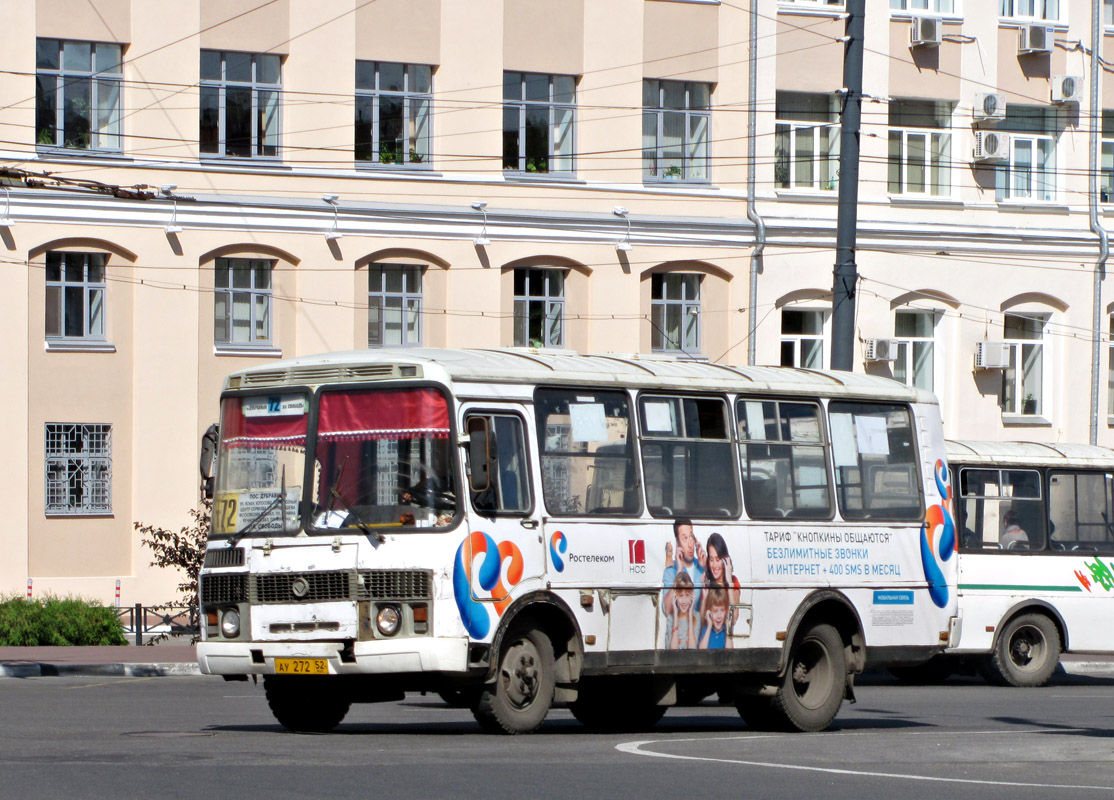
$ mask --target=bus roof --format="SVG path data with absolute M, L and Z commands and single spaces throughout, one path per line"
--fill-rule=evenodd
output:
M 497 382 L 521 384 L 573 383 L 602 386 L 627 385 L 652 388 L 813 394 L 824 396 L 857 396 L 936 404 L 935 395 L 886 378 L 853 373 L 776 367 L 729 366 L 698 360 L 655 355 L 582 355 L 566 350 L 514 348 L 490 349 L 387 348 L 331 353 L 287 359 L 242 370 L 226 378 L 225 389 L 242 389 L 289 385 L 313 385 L 399 378 L 398 366 L 419 365 L 423 377 L 454 382 Z
M 1044 443 L 1020 441 L 992 441 L 946 440 L 946 451 L 949 463 L 984 465 L 1042 466 L 1065 467 L 1101 467 L 1114 468 L 1114 450 L 1085 444 L 1063 443 Z

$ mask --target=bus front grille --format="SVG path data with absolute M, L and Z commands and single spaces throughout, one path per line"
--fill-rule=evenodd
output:
M 246 602 L 248 598 L 248 576 L 245 572 L 234 574 L 208 574 L 201 576 L 200 585 L 200 601 L 202 605 L 211 605 L 223 603 L 237 603 Z
M 243 547 L 231 548 L 223 547 L 223 548 L 207 550 L 204 557 L 204 567 L 234 567 L 243 566 L 245 562 L 245 551 Z
M 432 599 L 432 572 L 428 570 L 362 570 L 359 574 L 358 596 L 359 600 L 393 600 Z
M 279 603 L 341 601 L 354 599 L 352 591 L 354 572 L 344 571 L 320 571 L 314 572 L 261 574 L 254 576 L 254 590 L 252 601 L 258 603 Z

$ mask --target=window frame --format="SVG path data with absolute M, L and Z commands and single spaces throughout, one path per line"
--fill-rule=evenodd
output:
M 36 98 L 35 145 L 37 150 L 64 153 L 121 153 L 123 149 L 123 58 L 124 45 L 118 43 L 44 37 L 37 37 L 36 42 Z M 67 140 L 66 127 L 67 116 L 66 89 L 88 81 L 88 146 L 73 145 Z M 116 126 L 115 132 L 106 132 L 97 119 L 101 115 L 101 92 L 110 85 L 115 85 L 115 107 L 107 127 Z M 75 69 L 66 67 L 66 45 L 90 47 L 89 69 Z M 57 68 L 39 66 L 39 51 L 42 45 L 49 42 L 56 43 Z M 97 70 L 98 48 L 117 48 L 118 61 L 101 70 Z M 53 109 L 48 111 L 45 104 L 46 87 L 42 83 L 50 79 L 55 85 L 48 91 L 54 95 Z M 41 141 L 48 128 L 54 128 L 53 142 Z M 53 125 L 44 126 L 39 122 L 48 114 L 53 114 Z
M 517 509 L 508 509 L 503 506 L 501 489 L 493 492 L 498 498 L 500 507 L 496 509 L 480 509 L 475 502 L 479 493 L 472 492 L 469 480 L 470 468 L 470 452 L 468 448 L 464 448 L 465 471 L 461 479 L 468 494 L 470 508 L 483 518 L 503 517 L 528 518 L 533 516 L 536 505 L 535 491 L 533 477 L 536 473 L 532 468 L 529 445 L 530 429 L 522 415 L 516 411 L 503 408 L 492 408 L 484 406 L 473 406 L 465 409 L 463 416 L 463 431 L 468 432 L 470 419 L 480 418 L 488 420 L 490 434 L 495 443 L 495 449 L 493 463 L 498 464 L 499 438 L 494 423 L 496 419 L 504 420 L 517 427 L 518 440 L 515 444 L 521 447 L 515 455 L 522 460 L 518 471 L 521 477 L 522 488 L 525 492 L 527 501 L 524 507 Z M 502 486 L 493 481 L 491 486 Z
M 113 516 L 112 480 L 112 423 L 67 423 L 47 422 L 44 426 L 44 514 L 48 517 Z M 77 451 L 68 449 L 74 435 L 81 439 L 82 449 Z M 79 489 L 82 500 L 80 505 L 71 505 L 75 488 Z M 101 445 L 93 449 L 84 449 L 90 441 Z M 100 501 L 89 502 L 86 497 L 91 494 Z M 64 502 L 52 501 L 53 497 L 64 498 Z M 52 452 L 52 442 L 59 444 Z M 60 470 L 61 478 L 54 470 Z
M 514 269 L 512 277 L 516 284 L 519 271 L 524 273 L 524 293 L 520 295 L 517 286 L 514 288 L 512 317 L 513 325 L 513 347 L 552 348 L 560 349 L 565 347 L 566 336 L 567 306 L 566 288 L 570 270 L 554 267 L 519 267 Z M 531 317 L 531 305 L 542 304 L 542 338 L 535 340 L 530 337 Z M 559 341 L 550 342 L 548 334 L 549 321 L 553 319 L 559 320 Z M 543 285 L 540 294 L 531 294 L 532 276 L 542 281 Z M 560 276 L 560 292 L 556 294 L 551 293 L 552 280 L 556 274 Z M 525 313 L 520 312 L 520 308 L 525 308 Z M 536 340 L 541 344 L 533 344 Z
M 1047 312 L 1033 312 L 1014 311 L 1003 314 L 1003 342 L 1010 350 L 1010 364 L 1002 372 L 1002 382 L 999 394 L 999 403 L 1003 417 L 1012 417 L 1045 420 L 1050 417 L 1052 392 L 1051 379 L 1051 355 L 1049 351 L 1048 328 L 1051 323 L 1051 314 Z M 1036 348 L 1039 356 L 1037 367 L 1040 371 L 1039 385 L 1040 395 L 1025 391 L 1026 387 L 1024 361 L 1026 347 Z M 1019 338 L 1006 335 L 1008 320 L 1012 317 L 1023 321 L 1040 322 L 1041 334 L 1039 338 Z M 1025 407 L 1030 395 L 1035 400 L 1034 410 L 1026 412 Z M 1012 402 L 1007 406 L 1007 397 L 1012 393 Z
M 399 62 L 356 60 L 355 116 L 354 131 L 355 135 L 354 158 L 358 167 L 389 169 L 432 169 L 433 114 L 433 67 L 429 65 Z M 381 104 L 384 98 L 399 98 L 402 102 L 402 121 L 406 143 L 411 142 L 410 127 L 416 125 L 414 108 L 416 103 L 424 103 L 425 113 L 424 133 L 412 139 L 425 149 L 403 146 L 400 160 L 383 162 Z M 402 67 L 404 89 L 398 90 L 380 88 L 382 66 Z M 361 159 L 360 125 L 361 101 L 370 103 L 371 119 L 365 123 L 369 127 L 368 156 Z M 428 70 L 429 89 L 425 92 L 412 88 L 417 79 L 413 72 L 419 68 Z M 370 65 L 374 88 L 360 87 L 360 65 Z
M 277 162 L 282 160 L 283 87 L 283 68 L 282 57 L 274 54 L 242 51 L 203 49 L 199 53 L 203 64 L 207 54 L 216 54 L 219 58 L 221 78 L 199 78 L 199 128 L 198 151 L 201 159 L 210 159 Z M 246 89 L 250 91 L 251 105 L 249 113 L 251 129 L 248 154 L 238 153 L 228 154 L 228 93 L 229 89 Z M 206 109 L 205 100 L 206 90 L 215 90 L 217 94 L 216 151 L 207 150 L 203 134 Z M 262 112 L 259 95 L 263 92 L 274 93 L 274 143 L 270 145 L 265 144 L 267 135 L 259 130 Z M 228 55 L 250 57 L 251 78 L 247 81 L 231 80 L 227 77 Z M 258 79 L 260 57 L 277 59 L 277 83 L 270 83 Z M 265 147 L 273 147 L 274 153 L 258 152 Z
M 45 255 L 45 296 L 46 312 L 44 316 L 45 339 L 49 343 L 62 343 L 69 344 L 89 342 L 99 344 L 107 341 L 107 271 L 108 254 L 102 252 L 48 251 Z M 67 290 L 80 289 L 81 295 L 83 333 L 76 335 L 66 333 L 67 324 Z M 82 255 L 82 280 L 70 281 L 67 277 L 67 264 L 68 256 Z M 48 328 L 50 317 L 51 289 L 56 290 L 58 306 L 57 310 L 58 332 L 52 334 Z M 92 295 L 100 292 L 100 332 L 92 331 Z M 99 257 L 100 281 L 89 280 L 91 257 Z M 51 261 L 57 258 L 58 279 L 51 280 Z
M 962 17 L 962 8 L 957 8 L 963 0 L 890 0 L 890 9 L 891 15 L 927 16 L 950 17 Z M 919 1 L 935 7 L 933 8 L 911 8 L 910 5 Z M 945 11 L 938 6 L 946 4 L 950 7 Z
M 421 347 L 423 340 L 423 304 L 425 276 L 425 269 L 423 265 L 382 262 L 368 264 L 368 334 L 367 345 L 369 349 L 388 347 Z M 389 300 L 398 300 L 400 318 L 399 327 L 401 342 L 387 343 L 387 313 Z M 372 298 L 380 299 L 378 326 L 379 342 L 374 342 L 372 336 Z M 389 270 L 399 269 L 400 291 L 393 291 L 388 288 L 388 274 Z M 406 318 L 408 314 L 415 314 L 415 335 L 408 338 Z M 373 289 L 371 283 L 377 269 L 380 279 L 380 289 Z M 410 285 L 416 273 L 417 290 L 413 290 Z
M 894 327 L 894 341 L 898 349 L 898 357 L 894 360 L 893 378 L 907 386 L 927 389 L 934 392 L 938 390 L 938 378 L 941 374 L 937 360 L 940 349 L 937 345 L 936 331 L 942 315 L 940 311 L 918 308 L 900 308 L 895 310 Z M 906 314 L 929 318 L 931 335 L 927 336 L 903 335 L 898 333 L 898 315 Z M 928 367 L 930 371 L 929 386 L 921 386 L 918 381 L 917 359 L 915 353 L 918 344 L 925 344 L 929 345 Z M 903 376 L 899 377 L 898 362 L 903 364 Z
M 539 73 L 523 71 L 505 70 L 503 74 L 503 173 L 521 177 L 550 176 L 567 178 L 576 176 L 577 166 L 577 90 L 578 76 L 555 73 Z M 532 170 L 527 150 L 528 111 L 544 109 L 546 116 L 546 169 L 539 169 L 535 160 Z M 567 154 L 558 153 L 556 131 L 560 123 L 557 116 L 559 112 L 567 112 L 569 147 Z M 546 78 L 548 100 L 529 100 L 527 85 L 531 79 Z M 518 126 L 513 135 L 517 150 L 514 156 L 515 166 L 508 166 L 510 138 L 511 134 L 507 126 L 508 115 L 513 112 L 516 116 Z M 571 80 L 571 101 L 561 101 L 556 99 L 558 91 L 554 83 L 559 79 Z M 518 75 L 518 95 L 514 98 L 507 97 L 510 76 Z M 551 164 L 567 160 L 568 169 L 550 169 Z
M 782 316 L 779 337 L 780 348 L 779 353 L 779 363 L 783 366 L 790 366 L 803 369 L 824 369 L 828 358 L 828 329 L 831 313 L 829 309 L 821 309 L 810 307 L 792 307 L 788 306 L 781 309 Z M 785 332 L 785 316 L 787 313 L 820 314 L 820 334 L 807 333 L 794 334 Z M 805 341 L 818 342 L 820 347 L 819 364 L 802 365 L 802 346 Z M 791 343 L 793 347 L 793 363 L 787 365 L 784 360 L 785 346 Z
M 645 183 L 676 182 L 707 184 L 711 182 L 712 96 L 715 86 L 707 82 L 654 79 L 643 79 L 642 141 L 642 178 Z M 666 116 L 673 114 L 683 116 L 682 137 L 680 148 L 680 164 L 672 163 L 666 154 L 665 129 Z M 665 106 L 669 88 L 681 85 L 684 99 L 684 108 Z M 693 152 L 697 142 L 692 135 L 694 124 L 703 121 L 704 136 L 702 157 Z M 706 107 L 693 106 L 694 86 L 704 87 L 708 100 Z M 653 121 L 654 141 L 652 149 L 647 145 L 648 124 Z M 652 107 L 647 104 L 647 97 L 651 90 L 651 84 L 655 85 L 656 102 Z M 646 155 L 652 150 L 652 157 Z
M 838 192 L 838 170 L 841 145 L 841 122 L 836 107 L 836 95 L 814 92 L 779 92 L 775 95 L 796 95 L 827 99 L 827 120 L 793 119 L 779 115 L 778 102 L 775 98 L 773 185 L 775 191 Z M 808 162 L 809 168 L 809 181 L 798 181 L 798 172 L 805 161 L 797 156 L 801 146 L 799 140 L 806 130 L 813 137 Z M 828 148 L 826 154 L 822 149 L 822 131 L 826 132 Z M 785 172 L 785 178 L 779 177 L 781 171 Z
M 961 464 L 953 474 L 955 498 L 954 502 L 955 520 L 958 530 L 958 547 L 961 552 L 996 553 L 1006 553 L 1047 552 L 1049 543 L 1048 529 L 1049 511 L 1049 500 L 1046 490 L 1046 470 L 1031 467 Z M 1039 548 L 1026 547 L 1011 550 L 1001 547 L 1000 542 L 1005 532 L 1002 528 L 1004 514 L 1001 509 L 1008 501 L 1009 507 L 1005 511 L 1014 510 L 1014 506 L 1022 503 L 1038 505 L 1040 512 L 1041 531 L 1026 531 L 1027 538 L 1038 534 L 1043 542 Z M 978 530 L 970 525 L 969 504 L 972 500 L 984 514 L 989 503 L 995 503 L 996 535 L 993 542 L 987 541 L 985 521 Z M 996 494 L 980 494 L 975 491 L 967 491 L 969 473 L 997 473 Z M 1026 484 L 1019 476 L 1035 477 L 1037 496 L 1016 493 L 1015 489 Z M 971 539 L 972 534 L 982 534 L 983 538 Z M 1003 494 L 1003 488 L 1009 486 L 1009 494 Z
M 702 349 L 702 329 L 703 325 L 702 296 L 702 286 L 704 275 L 700 273 L 678 272 L 664 272 L 651 274 L 651 350 L 658 353 L 689 354 L 699 354 Z M 669 311 L 674 309 L 678 309 L 680 314 L 679 331 L 680 341 L 672 343 L 668 334 Z M 681 293 L 681 298 L 668 298 L 667 285 L 671 278 L 680 278 L 679 286 Z M 691 316 L 695 321 L 694 343 L 690 346 L 686 323 Z M 690 278 L 696 278 L 696 296 L 693 300 L 687 296 Z M 655 298 L 655 292 L 660 286 L 662 297 Z
M 218 348 L 272 349 L 274 340 L 274 271 L 277 263 L 276 259 L 240 256 L 231 256 L 215 259 L 214 266 L 214 343 Z M 234 341 L 235 321 L 235 294 L 246 294 L 249 298 L 248 328 L 250 333 L 249 340 L 245 342 Z M 251 278 L 251 287 L 237 287 L 233 285 L 235 262 L 247 262 Z M 222 295 L 226 297 L 227 312 L 224 317 L 228 339 L 220 339 L 217 334 L 217 306 Z M 256 328 L 259 323 L 257 311 L 257 298 L 266 297 L 266 336 L 256 337 Z M 256 287 L 257 270 L 260 264 L 266 264 L 268 272 L 267 288 Z M 226 275 L 227 286 L 218 286 L 216 276 L 222 273 Z
M 1066 13 L 1066 6 L 1069 0 L 999 0 L 999 21 L 1004 21 L 1028 23 L 1046 23 L 1052 25 L 1063 25 L 1067 24 Z M 1033 3 L 1034 11 L 1038 8 L 1042 9 L 1040 13 L 1026 14 L 1017 12 L 1018 6 L 1023 3 Z M 1054 3 L 1056 7 L 1056 16 L 1051 18 L 1047 15 L 1049 3 Z
M 950 125 L 937 127 L 902 125 L 888 121 L 887 190 L 890 195 L 908 199 L 951 200 L 955 195 L 954 164 L 954 139 Z M 910 164 L 912 151 L 909 139 L 913 137 L 923 137 L 925 144 L 921 152 L 923 176 L 920 183 L 923 188 L 919 191 L 910 189 L 909 173 L 915 167 Z M 946 114 L 950 121 L 955 107 L 947 101 L 936 100 L 936 114 L 941 114 L 944 106 L 948 107 Z M 900 135 L 900 161 L 895 162 L 894 143 L 895 134 Z M 900 174 L 895 190 L 894 170 L 895 164 Z M 936 148 L 931 145 L 938 138 L 944 142 L 942 147 Z M 894 112 L 894 103 L 902 101 L 895 99 L 890 103 L 890 114 Z M 932 180 L 935 171 L 942 180 Z M 936 191 L 941 186 L 946 189 L 942 191 Z

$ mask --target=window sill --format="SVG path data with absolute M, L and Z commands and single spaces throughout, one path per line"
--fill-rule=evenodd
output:
M 53 158 L 58 157 L 68 160 L 76 158 L 90 158 L 98 161 L 113 160 L 132 163 L 134 159 L 119 150 L 106 150 L 90 148 L 72 148 L 36 145 L 36 153 L 39 158 Z
M 1052 201 L 1043 202 L 1024 199 L 1026 200 L 998 200 L 997 204 L 999 211 L 1020 211 L 1037 213 L 1060 214 L 1068 214 L 1070 210 L 1069 206 Z
M 802 202 L 825 202 L 834 204 L 838 202 L 838 191 L 834 190 L 804 190 L 782 189 L 780 190 L 775 190 L 775 195 L 779 201 Z
M 76 339 L 52 339 L 45 342 L 45 352 L 83 352 L 106 353 L 116 353 L 116 346 L 110 342 L 100 341 L 88 341 Z
M 272 358 L 279 358 L 283 355 L 281 348 L 270 346 L 257 346 L 222 344 L 215 344 L 213 352 L 217 356 L 249 357 Z
M 528 173 L 508 170 L 503 173 L 504 179 L 509 182 L 538 183 L 553 183 L 586 185 L 587 181 L 578 178 L 572 173 Z
M 73 519 L 96 518 L 115 518 L 114 511 L 84 511 L 80 510 L 66 511 L 57 511 L 45 510 L 44 515 L 50 519 Z
M 655 188 L 670 187 L 683 187 L 706 188 L 713 186 L 711 180 L 699 179 L 682 179 L 660 178 L 647 177 L 643 176 L 643 186 Z
M 210 166 L 222 165 L 223 166 L 273 168 L 287 170 L 293 170 L 291 166 L 284 164 L 280 157 L 266 157 L 250 158 L 217 156 L 209 154 L 201 154 L 197 160 L 203 165 Z
M 837 19 L 843 17 L 846 12 L 845 6 L 831 7 L 810 7 L 789 2 L 778 2 L 777 14 L 825 17 Z
M 1002 413 L 1002 425 L 1025 427 L 1050 427 L 1052 424 L 1051 420 L 1041 415 L 1027 415 L 1007 413 Z
M 892 206 L 911 206 L 920 207 L 927 206 L 957 210 L 962 210 L 965 206 L 962 200 L 952 197 L 917 196 L 913 195 L 888 194 L 889 201 Z
M 354 161 L 354 168 L 359 171 L 364 172 L 396 173 L 409 173 L 426 175 L 429 174 L 441 174 L 434 171 L 432 165 L 414 164 L 384 164 L 367 161 Z
M 905 21 L 917 17 L 930 17 L 937 18 L 947 24 L 961 24 L 965 18 L 961 15 L 957 15 L 953 13 L 946 13 L 934 12 L 926 10 L 891 10 L 890 15 L 890 20 L 898 20 Z
M 1033 18 L 999 17 L 999 22 L 998 24 L 1000 28 L 1019 28 L 1023 26 L 1038 25 L 1052 28 L 1058 31 L 1067 31 L 1069 26 L 1066 22 L 1045 20 Z

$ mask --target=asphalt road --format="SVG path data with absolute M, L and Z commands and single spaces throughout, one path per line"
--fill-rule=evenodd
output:
M 333 735 L 287 734 L 272 720 L 260 686 L 205 677 L 53 677 L 0 679 L 0 798 L 91 798 L 117 800 L 163 798 L 259 800 L 337 798 L 638 798 L 706 797 L 847 798 L 1039 798 L 1114 797 L 1114 681 L 1068 677 L 1039 690 L 993 688 L 973 681 L 941 687 L 908 687 L 886 682 L 859 687 L 859 703 L 843 708 L 832 731 L 810 735 L 751 733 L 731 708 L 710 704 L 672 710 L 650 734 L 598 735 L 588 733 L 563 709 L 554 710 L 539 734 L 519 738 L 482 735 L 467 711 L 450 709 L 434 696 L 411 695 L 401 703 L 357 706 Z

